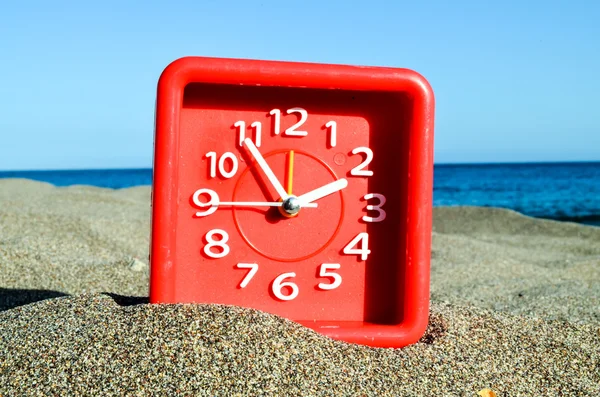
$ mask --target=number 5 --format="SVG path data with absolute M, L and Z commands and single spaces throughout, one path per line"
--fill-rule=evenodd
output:
M 339 274 L 332 272 L 328 272 L 328 270 L 340 269 L 340 264 L 331 264 L 325 263 L 320 266 L 319 277 L 329 277 L 333 279 L 333 281 L 331 284 L 323 283 L 318 283 L 318 287 L 323 290 L 331 290 L 336 288 L 340 286 L 342 282 L 342 278 Z

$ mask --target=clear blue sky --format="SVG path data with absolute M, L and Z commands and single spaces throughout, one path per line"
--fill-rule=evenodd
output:
M 374 1 L 171 1 L 20 1 L 4 2 L 0 16 L 0 170 L 27 169 L 151 167 L 153 145 L 153 120 L 156 82 L 165 65 L 182 56 L 193 55 L 406 67 L 423 74 L 432 84 L 436 97 L 435 162 L 472 162 L 600 160 L 600 1 Z

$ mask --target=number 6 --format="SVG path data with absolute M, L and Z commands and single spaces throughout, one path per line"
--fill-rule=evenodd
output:
M 297 275 L 293 272 L 285 273 L 280 275 L 273 281 L 272 290 L 273 294 L 280 300 L 285 301 L 293 300 L 297 297 L 299 293 L 299 289 L 297 285 L 291 281 L 283 282 L 284 279 L 288 278 L 292 278 Z M 282 288 L 287 286 L 292 289 L 291 294 L 286 296 L 282 292 Z

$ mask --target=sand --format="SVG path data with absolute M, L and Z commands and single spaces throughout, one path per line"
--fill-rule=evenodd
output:
M 41 395 L 231 395 L 477 396 L 477 392 L 488 387 L 500 396 L 591 396 L 600 393 L 600 228 L 534 219 L 507 210 L 471 207 L 435 208 L 432 261 L 432 302 L 430 327 L 420 343 L 401 349 L 376 349 L 334 341 L 283 318 L 250 309 L 212 305 L 147 305 L 150 187 L 114 190 L 83 186 L 60 188 L 36 181 L 0 179 L 0 396 Z

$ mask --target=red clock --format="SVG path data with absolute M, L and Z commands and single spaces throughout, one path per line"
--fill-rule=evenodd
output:
M 427 326 L 429 304 L 429 269 L 432 197 L 433 94 L 425 79 L 413 71 L 402 69 L 192 57 L 177 60 L 166 68 L 158 83 L 153 193 L 150 303 L 212 303 L 250 307 L 283 316 L 336 339 L 379 347 L 399 347 L 418 341 Z

